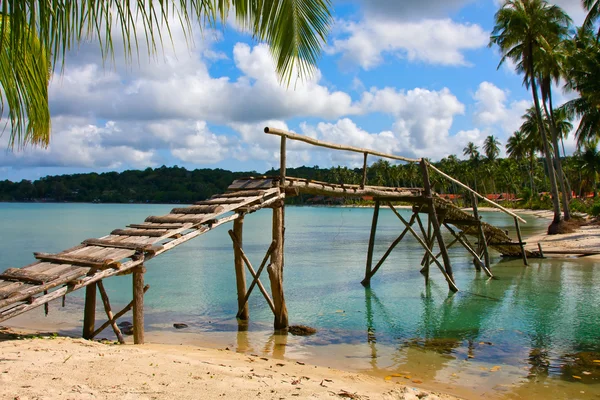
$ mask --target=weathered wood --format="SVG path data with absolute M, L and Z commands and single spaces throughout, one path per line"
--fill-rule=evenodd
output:
M 424 184 L 424 191 L 425 195 L 429 200 L 429 205 L 430 209 L 429 218 L 431 222 L 434 235 L 435 235 L 444 262 L 444 266 L 449 282 L 449 288 L 453 291 L 459 291 L 455 284 L 450 260 L 443 237 L 440 227 L 440 225 L 432 196 L 432 191 L 429 178 L 428 168 L 428 164 L 426 160 L 422 159 L 420 163 Z
M 147 252 L 154 253 L 160 249 L 160 246 L 155 246 L 151 244 L 143 244 L 132 242 L 128 242 L 120 241 L 112 239 L 95 239 L 87 239 L 82 242 L 84 244 L 112 248 L 116 248 L 129 249 L 141 252 Z
M 445 223 L 444 224 L 448 230 L 463 246 L 474 258 L 474 262 L 479 266 L 478 270 L 482 268 L 489 277 L 493 277 L 492 273 L 481 260 L 480 256 L 477 253 L 467 242 L 462 236 L 464 236 L 464 233 L 457 234 L 450 226 Z
M 368 278 L 370 283 L 370 280 L 376 273 L 396 246 L 400 243 L 408 231 L 408 228 L 405 228 L 401 234 L 395 239 L 379 261 L 370 273 Z M 415 215 L 414 213 L 409 222 L 410 226 L 414 223 L 415 219 Z
M 169 230 L 163 228 L 161 229 L 154 229 L 150 230 L 138 229 L 116 229 L 111 232 L 111 235 L 130 236 L 139 236 L 156 237 L 160 237 L 164 235 Z
M 264 127 L 264 133 L 271 134 L 289 138 L 293 140 L 301 141 L 313 145 L 338 150 L 342 150 L 360 153 L 366 153 L 380 157 L 409 162 L 419 162 L 420 160 L 389 154 L 367 149 L 325 142 L 310 137 L 289 132 L 280 129 L 268 127 Z
M 428 167 L 432 169 L 445 178 L 451 181 L 472 193 L 472 195 L 477 197 L 491 204 L 505 213 L 512 216 L 517 219 L 524 223 L 528 223 L 524 219 L 491 200 L 487 199 L 487 197 L 481 195 L 466 185 L 459 181 L 444 173 L 429 163 L 425 162 Z
M 368 246 L 365 276 L 361 284 L 365 287 L 370 286 L 370 279 L 372 275 L 372 264 L 374 247 L 377 227 L 378 220 L 379 216 L 380 202 L 379 200 L 375 200 L 375 204 L 374 208 L 371 228 Z
M 62 255 L 43 253 L 34 253 L 35 259 L 51 262 L 69 264 L 99 269 L 115 268 L 116 269 L 120 268 L 121 264 L 119 260 L 111 259 L 105 259 L 93 257 L 81 256 L 77 255 L 73 256 L 69 255 Z
M 474 194 L 472 198 L 473 204 L 473 212 L 474 216 L 479 223 L 478 225 L 479 237 L 479 246 L 483 252 L 485 264 L 486 268 L 491 271 L 490 259 L 486 236 L 482 226 L 482 223 L 478 211 L 478 202 L 477 198 Z
M 193 203 L 196 205 L 226 205 L 237 204 L 242 202 L 245 200 L 243 197 L 235 198 L 226 198 L 218 197 L 216 198 L 200 201 Z
M 84 339 L 92 339 L 95 325 L 96 299 L 96 283 L 92 283 L 86 287 L 85 295 L 84 316 L 83 327 L 83 331 L 82 335 Z
M 133 282 L 133 318 L 134 344 L 144 344 L 144 274 L 146 270 L 144 266 L 141 265 L 134 270 L 132 282 Z
M 145 219 L 146 222 L 165 223 L 190 223 L 196 225 L 211 219 L 214 218 L 214 214 L 199 214 L 204 216 L 198 217 L 194 217 L 193 214 L 169 214 L 171 215 L 159 216 L 150 216 Z M 149 236 L 148 234 L 143 236 Z
M 541 243 L 539 242 L 538 241 L 538 246 L 539 252 L 541 256 L 541 258 L 545 258 Z
M 131 302 L 120 311 L 115 314 L 113 320 L 116 321 L 133 308 L 133 299 Z M 96 336 L 110 325 L 111 325 L 111 321 L 109 320 L 105 322 L 100 326 L 100 327 L 93 332 L 93 337 L 97 337 Z M 145 285 L 144 288 L 144 294 L 150 287 L 150 285 Z
M 101 279 L 97 284 L 108 320 L 113 329 L 114 332 L 119 342 L 124 345 L 125 341 L 121 332 L 119 328 L 116 323 L 116 321 L 112 312 L 109 299 L 104 287 Z
M 367 180 L 367 168 L 368 164 L 367 163 L 368 153 L 366 152 L 364 153 L 363 168 L 363 173 L 361 187 L 363 189 L 365 188 Z
M 285 136 L 281 136 L 280 149 L 280 177 L 279 186 L 282 186 L 281 187 L 285 185 L 286 167 L 286 138 Z
M 547 250 L 547 249 L 542 252 L 546 254 L 573 255 L 580 255 L 585 256 L 596 255 L 600 254 L 600 251 L 596 250 L 578 250 L 574 249 L 568 250 Z
M 241 247 L 237 239 L 232 230 L 229 230 L 228 232 L 232 240 L 232 241 L 239 251 L 242 258 L 247 267 L 260 290 L 269 306 L 274 314 L 275 316 L 275 307 L 274 303 L 270 297 L 268 293 L 258 278 L 258 276 L 251 263 L 247 256 Z
M 280 330 L 285 329 L 289 326 L 287 309 L 285 301 L 283 285 L 284 251 L 284 224 L 283 205 L 273 209 L 272 234 L 272 239 L 278 243 L 271 255 L 271 263 L 267 269 L 269 275 L 274 306 L 274 330 Z
M 224 211 L 224 207 L 220 205 L 196 205 L 187 207 L 179 208 L 173 208 L 171 211 L 172 214 L 218 214 Z
M 15 281 L 34 284 L 43 284 L 47 282 L 52 281 L 59 278 L 61 276 L 58 274 L 48 274 L 48 273 L 32 271 L 27 269 L 10 268 L 0 274 L 0 279 Z
M 327 195 L 339 197 L 360 197 L 367 196 L 384 200 L 401 201 L 415 201 L 415 198 L 422 196 L 420 190 L 408 188 L 401 188 L 403 191 L 375 189 L 367 186 L 363 189 L 346 185 L 327 184 L 323 183 L 309 182 L 303 182 L 299 183 L 286 178 L 286 187 L 290 187 L 290 185 L 298 189 L 300 193 L 320 195 Z
M 250 178 L 248 179 L 236 179 L 233 183 L 229 185 L 227 190 L 255 190 L 268 189 L 273 187 L 277 179 L 267 178 Z
M 521 253 L 524 265 L 528 266 L 527 254 L 526 253 L 524 246 L 525 243 L 523 241 L 520 228 L 519 221 L 517 218 L 514 218 L 515 225 L 519 242 L 519 244 L 521 249 Z
M 0 289 L 0 300 L 2 300 L 8 297 L 12 294 L 18 291 L 18 290 L 22 285 L 23 287 L 23 282 L 4 282 L 6 283 L 10 283 L 10 285 L 4 286 Z
M 128 228 L 132 228 L 146 230 L 150 229 L 151 230 L 167 230 L 184 228 L 187 225 L 183 223 L 173 224 L 162 224 L 152 223 L 148 223 L 146 224 L 133 224 L 127 225 Z M 192 225 L 190 224 L 186 224 L 190 226 Z
M 232 198 L 243 197 L 247 198 L 252 197 L 256 197 L 260 196 L 265 195 L 271 191 L 265 190 L 247 190 L 245 191 L 237 191 L 225 193 L 213 196 L 213 198 Z
M 444 276 L 451 290 L 458 293 L 458 288 L 454 282 L 448 275 L 445 269 L 437 259 L 435 259 L 435 255 L 433 253 L 422 238 L 417 234 L 409 223 L 397 211 L 393 206 L 392 210 L 408 229 L 417 241 L 435 262 L 438 267 Z
M 248 300 L 255 286 L 260 283 L 259 279 L 262 272 L 266 264 L 277 244 L 274 240 L 272 242 L 259 267 L 247 292 L 244 296 L 242 306 L 238 308 L 238 312 L 237 317 L 241 318 L 240 316 L 244 309 L 247 305 Z M 271 310 L 274 312 L 274 305 Z
M 238 240 L 239 248 L 234 242 L 233 246 L 234 254 L 234 265 L 236 277 L 236 282 L 238 306 L 237 318 L 246 321 L 249 317 L 249 310 L 246 300 L 245 302 L 246 290 L 246 280 L 244 264 L 240 249 L 243 245 L 243 227 L 244 217 L 242 215 L 233 222 L 233 234 Z

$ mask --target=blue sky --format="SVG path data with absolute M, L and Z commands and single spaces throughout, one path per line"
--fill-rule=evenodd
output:
M 267 46 L 254 41 L 231 24 L 216 32 L 196 33 L 193 47 L 188 47 L 181 32 L 174 30 L 173 45 L 168 44 L 155 60 L 144 56 L 129 66 L 117 50 L 114 64 L 103 65 L 96 42 L 87 43 L 68 55 L 64 72 L 53 77 L 50 89 L 53 130 L 50 148 L 0 152 L 0 179 L 34 179 L 48 175 L 95 171 L 99 172 L 176 165 L 188 168 L 219 168 L 263 172 L 278 164 L 278 140 L 262 133 L 263 126 L 270 125 L 331 142 L 342 143 L 413 157 L 429 157 L 435 160 L 451 154 L 462 156 L 462 149 L 469 140 L 481 145 L 487 135 L 495 135 L 503 143 L 520 126 L 520 117 L 529 105 L 531 96 L 521 85 L 521 77 L 515 74 L 509 65 L 497 69 L 499 57 L 496 49 L 487 47 L 495 13 L 500 3 L 496 0 L 422 0 L 418 2 L 394 0 L 334 0 L 335 23 L 315 76 L 290 88 L 279 86 Z M 315 149 L 302 144 L 291 144 L 288 157 L 290 166 L 317 165 L 324 167 L 334 165 L 359 166 L 363 158 Z M 585 14 L 578 0 L 555 0 L 579 24 Z M 559 90 L 557 96 L 559 103 L 570 97 Z M 6 147 L 7 132 L 0 139 L 0 146 Z M 571 151 L 575 147 L 571 138 L 566 144 Z

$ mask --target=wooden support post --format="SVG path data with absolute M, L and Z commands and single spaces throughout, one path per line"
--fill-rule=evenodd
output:
M 281 187 L 285 186 L 286 166 L 286 138 L 285 136 L 281 136 L 280 155 L 280 185 Z
M 478 213 L 478 202 L 477 197 L 473 194 L 473 210 L 474 216 L 478 222 L 478 227 L 480 239 L 479 242 L 480 247 L 483 251 L 485 265 L 488 270 L 491 270 L 490 263 L 489 253 L 487 244 L 487 240 L 485 236 L 485 233 L 482 226 L 481 219 Z
M 539 241 L 538 243 L 538 247 L 541 258 L 545 258 L 541 243 Z
M 458 290 L 455 284 L 450 260 L 441 230 L 440 224 L 438 218 L 435 208 L 435 204 L 433 199 L 428 169 L 427 160 L 422 159 L 420 163 L 424 182 L 424 194 L 428 201 L 429 209 L 429 218 L 430 218 L 434 234 L 437 239 L 438 245 L 443 258 L 445 271 L 450 281 L 448 282 L 450 290 L 454 291 Z M 431 256 L 433 255 L 430 250 Z
M 520 247 L 522 256 L 523 262 L 525 266 L 528 266 L 528 262 L 526 252 L 525 250 L 521 232 L 519 222 L 517 218 L 515 216 L 514 220 Z
M 493 275 L 489 269 L 485 265 L 481 260 L 480 256 L 477 253 L 469 244 L 467 239 L 464 236 L 464 231 L 458 234 L 447 224 L 443 224 L 448 230 L 467 250 L 474 258 L 474 263 L 476 266 L 476 268 L 479 272 L 482 268 L 489 277 L 493 277 Z
M 368 154 L 366 151 L 364 154 L 363 173 L 361 188 L 364 189 L 365 185 L 366 187 L 367 177 L 367 162 Z
M 144 344 L 144 274 L 147 270 L 142 264 L 134 269 L 133 275 L 133 320 L 134 344 Z
M 86 286 L 85 295 L 84 315 L 83 328 L 83 333 L 82 335 L 84 339 L 92 339 L 95 328 L 95 322 L 96 300 L 96 282 Z
M 284 296 L 283 281 L 284 255 L 284 230 L 283 201 L 278 205 L 273 208 L 273 220 L 272 231 L 273 239 L 277 243 L 271 255 L 271 263 L 267 268 L 270 280 L 273 301 L 275 309 L 274 326 L 274 330 L 280 330 L 287 329 L 289 325 L 288 320 L 288 314 Z
M 128 312 L 133 308 L 133 299 L 131 302 L 120 311 L 115 314 L 113 320 L 116 321 Z M 110 325 L 111 325 L 111 321 L 109 320 L 102 324 L 99 328 L 94 331 L 93 336 L 93 337 L 97 337 L 96 336 Z M 149 285 L 145 285 L 144 290 L 144 294 L 150 287 Z
M 116 323 L 110 304 L 108 296 L 103 285 L 102 279 L 97 283 L 100 294 L 102 299 L 106 314 L 116 336 L 120 344 L 125 344 L 125 341 L 121 332 L 119 328 Z
M 368 247 L 365 277 L 361 283 L 365 287 L 370 287 L 370 279 L 372 275 L 372 266 L 374 246 L 378 220 L 380 206 L 380 202 L 377 198 L 375 204 L 370 235 Z
M 246 279 L 244 263 L 241 253 L 241 248 L 243 244 L 243 227 L 244 217 L 241 213 L 240 217 L 233 221 L 233 233 L 238 241 L 239 247 L 233 244 L 235 273 L 236 277 L 237 296 L 238 304 L 238 310 L 237 318 L 246 321 L 249 319 L 249 308 L 247 302 L 245 301 L 246 289 Z

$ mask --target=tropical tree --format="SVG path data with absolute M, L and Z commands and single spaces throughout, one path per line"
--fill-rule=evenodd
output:
M 500 141 L 492 135 L 488 135 L 484 142 L 484 151 L 489 162 L 494 162 L 500 153 Z
M 567 88 L 578 92 L 579 97 L 565 103 L 563 107 L 570 117 L 574 115 L 582 119 L 576 130 L 575 135 L 579 146 L 583 146 L 587 142 L 597 140 L 600 136 L 600 79 L 600 44 L 588 29 L 580 28 L 568 47 L 569 55 L 567 66 Z
M 592 29 L 594 24 L 600 16 L 600 0 L 581 0 L 584 7 L 588 12 L 588 13 L 584 22 L 583 27 L 587 29 Z M 596 36 L 600 36 L 600 28 L 599 30 Z
M 506 148 L 507 154 L 509 157 L 514 159 L 518 162 L 522 161 L 526 156 L 529 152 L 528 144 L 525 139 L 525 136 L 522 131 L 519 130 L 514 132 L 512 136 L 507 140 Z
M 257 40 L 266 42 L 269 46 L 281 81 L 288 85 L 294 77 L 305 78 L 313 73 L 331 24 L 331 0 L 283 0 L 279 1 L 237 0 L 154 1 L 150 0 L 125 1 L 115 0 L 97 1 L 2 1 L 0 48 L 0 83 L 4 94 L 0 106 L 7 105 L 10 122 L 10 144 L 15 145 L 47 145 L 50 137 L 50 122 L 47 91 L 49 75 L 48 54 L 52 54 L 50 61 L 54 67 L 64 65 L 66 53 L 86 39 L 95 38 L 99 41 L 102 55 L 105 59 L 113 54 L 112 36 L 120 32 L 123 38 L 123 48 L 127 61 L 139 54 L 138 33 L 145 39 L 149 53 L 155 53 L 165 38 L 171 39 L 171 24 L 178 24 L 184 30 L 187 39 L 191 37 L 194 21 L 202 28 L 225 24 L 231 11 L 239 24 Z
M 467 146 L 463 148 L 463 155 L 468 156 L 470 160 L 478 159 L 480 155 L 479 150 L 478 152 L 479 147 L 477 146 L 472 142 L 468 142 Z
M 550 148 L 544 127 L 538 91 L 539 63 L 540 54 L 545 50 L 551 50 L 549 44 L 556 43 L 569 23 L 569 18 L 559 7 L 551 5 L 543 0 L 507 0 L 495 16 L 495 25 L 490 38 L 490 46 L 497 45 L 502 53 L 501 65 L 509 58 L 516 63 L 518 71 L 524 75 L 523 83 L 526 87 L 531 89 L 537 121 L 539 123 L 546 161 L 548 166 L 548 176 L 550 180 L 555 224 L 560 222 L 560 209 L 558 189 Z
M 592 143 L 588 143 L 584 146 L 583 151 L 578 151 L 576 155 L 578 166 L 581 172 L 582 176 L 588 184 L 588 186 L 592 191 L 595 198 L 598 196 L 598 176 L 600 173 L 600 153 L 597 148 L 597 142 Z

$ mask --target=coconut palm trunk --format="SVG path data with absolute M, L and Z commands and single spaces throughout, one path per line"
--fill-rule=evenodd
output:
M 554 168 L 551 155 L 549 143 L 543 122 L 542 114 L 539 100 L 535 74 L 534 75 L 533 50 L 530 44 L 528 50 L 528 66 L 530 73 L 530 79 L 533 99 L 543 144 L 544 148 L 544 155 L 546 160 L 548 171 L 548 176 L 550 180 L 554 216 L 553 223 L 559 223 L 561 218 L 560 217 L 561 212 L 560 207 L 558 190 Z
M 571 216 L 570 215 L 568 195 L 566 186 L 564 172 L 562 168 L 562 162 L 560 158 L 560 154 L 556 124 L 552 107 L 551 89 L 547 88 L 547 95 L 550 105 L 550 112 L 545 102 L 543 102 L 544 111 L 549 122 L 553 147 L 555 166 L 556 171 L 560 185 L 562 206 L 563 206 L 564 220 L 570 220 Z

